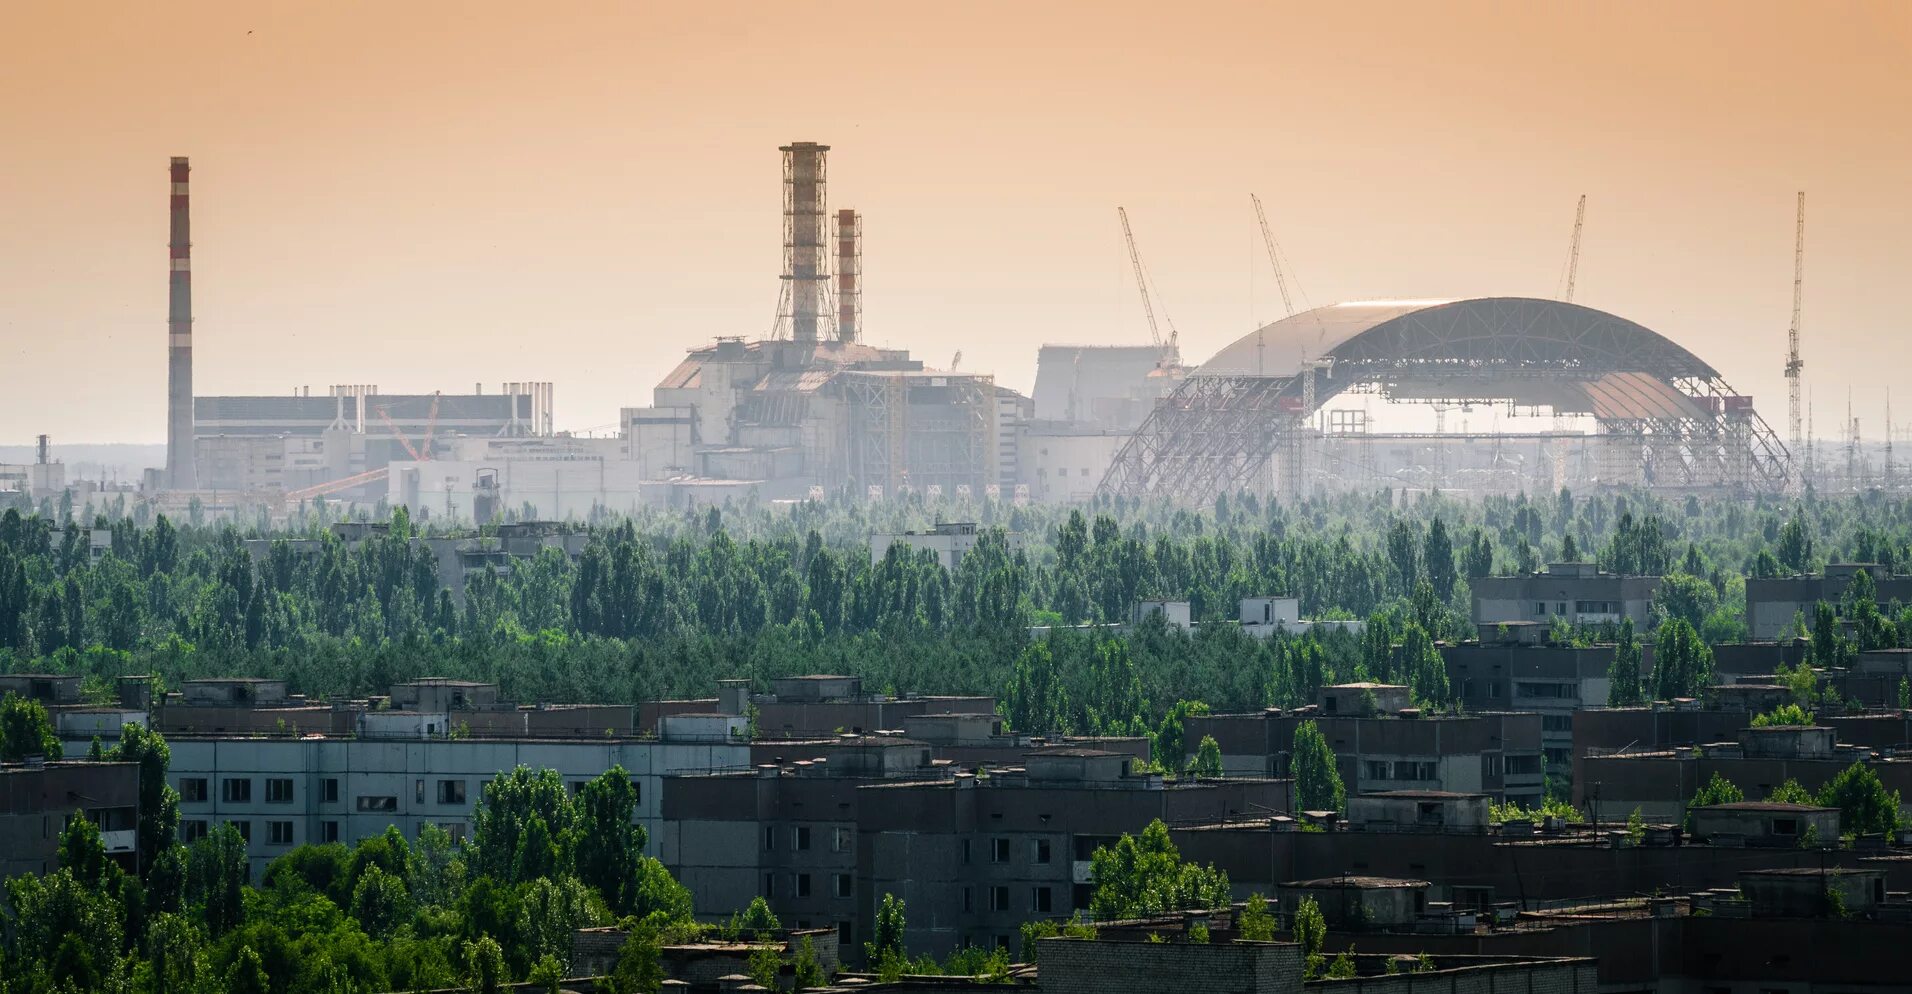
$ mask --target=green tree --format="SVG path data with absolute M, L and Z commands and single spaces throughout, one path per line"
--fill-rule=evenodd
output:
M 905 902 L 886 892 L 877 910 L 871 942 L 865 943 L 865 958 L 873 966 L 881 964 L 888 958 L 905 956 L 905 937 L 906 925 Z
M 170 748 L 162 736 L 144 725 L 128 724 L 122 727 L 120 741 L 107 755 L 111 761 L 137 763 L 139 768 L 138 817 L 136 837 L 138 865 L 142 874 L 147 874 L 161 852 L 175 844 L 179 819 L 179 794 L 168 782 Z
M 222 990 L 225 994 L 272 994 L 273 987 L 259 954 L 250 945 L 242 945 L 225 975 Z
M 818 960 L 812 939 L 807 935 L 802 937 L 798 945 L 793 964 L 793 989 L 798 991 L 822 988 L 828 985 L 829 978 Z
M 28 756 L 38 755 L 50 760 L 62 759 L 62 748 L 44 706 L 40 703 L 9 692 L 0 701 L 0 761 L 18 762 Z
M 1293 735 L 1291 751 L 1291 775 L 1293 779 L 1297 809 L 1305 811 L 1340 811 L 1345 807 L 1346 791 L 1338 770 L 1336 758 L 1315 722 L 1311 720 L 1298 724 Z
M 1882 833 L 1890 837 L 1899 827 L 1900 794 L 1896 791 L 1888 792 L 1874 771 L 1858 760 L 1822 786 L 1819 796 L 1820 805 L 1840 809 L 1841 833 L 1851 835 Z
M 1655 696 L 1659 700 L 1696 697 L 1711 683 L 1713 675 L 1713 658 L 1711 648 L 1705 645 L 1691 625 L 1679 618 L 1671 618 L 1662 623 L 1658 631 L 1655 664 Z
M 1189 766 L 1189 772 L 1197 778 L 1220 778 L 1224 776 L 1223 758 L 1218 743 L 1212 736 L 1204 735 L 1199 745 L 1195 756 Z
M 523 766 L 497 776 L 486 785 L 473 815 L 473 835 L 468 857 L 473 872 L 513 884 L 552 875 L 573 864 L 572 849 L 576 841 L 576 819 L 572 801 L 561 777 L 553 770 L 533 771 Z
M 575 801 L 578 832 L 575 855 L 578 878 L 596 890 L 615 913 L 633 913 L 637 902 L 638 865 L 647 841 L 643 828 L 635 823 L 638 793 L 627 771 L 615 765 L 580 788 Z
M 1325 917 L 1312 897 L 1304 897 L 1300 902 L 1293 917 L 1293 931 L 1296 943 L 1300 944 L 1304 969 L 1304 979 L 1315 979 L 1321 975 L 1327 928 Z
M 662 943 L 657 931 L 640 923 L 634 927 L 620 949 L 618 958 L 609 979 L 613 994 L 657 994 L 666 978 L 662 964 Z
M 1644 703 L 1640 674 L 1641 649 L 1630 618 L 1625 618 L 1622 624 L 1608 672 L 1609 686 L 1608 707 L 1632 707 Z
M 1268 909 L 1267 901 L 1258 893 L 1250 896 L 1236 922 L 1240 938 L 1245 941 L 1256 941 L 1265 942 L 1274 940 L 1276 928 L 1274 917 Z
M 1740 788 L 1716 771 L 1708 783 L 1701 787 L 1688 804 L 1687 827 L 1690 832 L 1693 826 L 1693 811 L 1698 808 L 1721 804 L 1736 803 L 1744 801 L 1744 795 Z
M 1181 910 L 1214 908 L 1228 903 L 1227 875 L 1212 868 L 1183 862 L 1164 824 L 1156 819 L 1138 836 L 1124 834 L 1114 845 L 1098 847 L 1090 860 L 1095 887 L 1091 897 L 1091 908 L 1096 917 L 1103 920 L 1143 917 Z
M 1805 710 L 1795 703 L 1786 703 L 1771 711 L 1755 715 L 1751 721 L 1751 727 L 1811 726 L 1815 720 L 1815 714 Z
M 497 941 L 487 934 L 475 940 L 466 942 L 463 948 L 465 986 L 468 994 L 497 994 L 508 980 L 503 950 Z
M 547 953 L 534 963 L 526 979 L 533 990 L 542 991 L 546 994 L 558 994 L 563 980 L 565 971 L 563 966 L 555 956 Z
M 206 926 L 213 937 L 218 939 L 243 921 L 244 895 L 250 875 L 250 864 L 245 841 L 231 823 L 222 823 L 190 847 L 187 883 L 187 898 L 200 909 Z
M 748 935 L 765 936 L 781 931 L 783 927 L 780 920 L 763 897 L 760 895 L 755 897 L 736 921 L 734 931 L 740 934 Z

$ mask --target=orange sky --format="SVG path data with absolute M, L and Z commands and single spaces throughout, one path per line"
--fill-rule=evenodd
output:
M 780 231 L 777 145 L 796 139 L 831 143 L 832 204 L 865 212 L 868 332 L 940 366 L 960 347 L 965 365 L 1027 390 L 1038 341 L 1136 342 L 1147 338 L 1113 208 L 1125 203 L 1188 358 L 1199 360 L 1280 311 L 1246 196 L 1258 191 L 1308 300 L 1556 292 L 1577 194 L 1590 197 L 1577 299 L 1667 332 L 1715 364 L 1784 432 L 1783 346 L 1790 303 L 1793 192 L 1809 191 L 1805 351 L 1823 436 L 1831 436 L 1849 384 L 1868 435 L 1877 436 L 1885 390 L 1912 353 L 1898 308 L 1912 258 L 1912 4 L 1642 3 L 1096 3 L 792 4 L 490 3 L 14 3 L 0 13 L 0 360 L 14 372 L 0 392 L 0 442 L 158 441 L 163 437 L 166 157 L 193 157 L 197 376 L 200 393 L 283 393 L 302 383 L 375 382 L 387 390 L 467 390 L 474 381 L 552 379 L 560 428 L 608 427 L 696 342 L 768 329 L 776 302 Z

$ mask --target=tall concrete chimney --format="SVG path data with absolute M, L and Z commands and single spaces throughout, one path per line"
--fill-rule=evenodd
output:
M 171 490 L 197 489 L 193 449 L 192 313 L 190 257 L 189 178 L 190 166 L 187 157 L 172 157 L 170 165 L 169 317 L 168 326 L 168 406 L 166 480 Z
M 822 301 L 828 281 L 826 236 L 827 170 L 826 155 L 830 146 L 809 142 L 799 142 L 779 148 L 784 154 L 784 229 L 785 271 L 782 278 L 789 282 L 790 324 L 795 341 L 813 343 L 819 341 L 819 325 L 823 310 Z

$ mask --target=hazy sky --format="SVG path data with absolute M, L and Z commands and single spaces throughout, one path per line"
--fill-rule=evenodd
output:
M 0 441 L 157 441 L 163 437 L 167 156 L 193 157 L 196 372 L 200 393 L 285 393 L 297 385 L 372 381 L 388 391 L 468 390 L 475 381 L 553 380 L 560 428 L 609 427 L 697 342 L 767 331 L 775 310 L 780 236 L 779 143 L 831 143 L 831 203 L 865 212 L 868 336 L 943 366 L 960 347 L 965 365 L 1026 391 L 1038 342 L 1143 342 L 1147 335 L 1114 211 L 1125 204 L 1188 358 L 1200 360 L 1280 310 L 1247 197 L 1258 191 L 1308 300 L 1557 292 L 1577 194 L 1590 198 L 1577 299 L 1666 332 L 1712 362 L 1784 432 L 1783 350 L 1790 305 L 1794 191 L 1808 190 L 1805 353 L 1822 435 L 1832 435 L 1850 384 L 1868 435 L 1877 437 L 1885 392 L 1912 355 L 1903 306 L 1912 248 L 1912 4 L 1640 3 L 682 3 L 15 3 L 0 8 Z M 1897 415 L 1912 422 L 1912 386 Z

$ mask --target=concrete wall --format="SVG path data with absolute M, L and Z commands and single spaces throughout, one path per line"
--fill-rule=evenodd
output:
M 1183 994 L 1290 994 L 1301 989 L 1301 957 L 1298 945 L 1283 943 L 1256 943 L 1202 944 L 1131 942 L 1058 938 L 1039 940 L 1040 977 L 1043 994 L 1159 994 L 1168 990 Z

